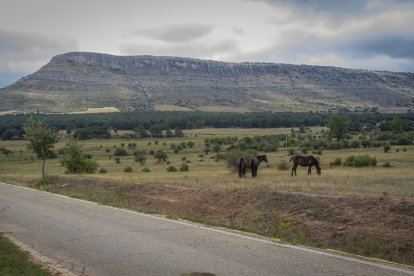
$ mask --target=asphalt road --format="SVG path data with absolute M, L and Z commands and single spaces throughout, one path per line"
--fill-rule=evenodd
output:
M 270 240 L 206 226 L 99 205 L 89 202 L 6 184 L 0 182 L 0 231 L 7 232 L 13 237 L 76 274 L 85 275 L 184 275 L 197 272 L 212 273 L 218 275 L 394 275 L 414 275 L 414 270 L 405 267 L 341 255 L 326 251 L 280 244 Z

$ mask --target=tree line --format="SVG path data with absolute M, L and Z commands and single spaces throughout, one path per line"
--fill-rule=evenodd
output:
M 25 114 L 0 116 L 0 136 L 2 140 L 18 139 L 23 138 L 24 132 L 23 125 L 31 118 L 35 120 L 45 120 L 50 127 L 57 130 L 64 130 L 81 139 L 94 138 L 110 138 L 110 130 L 133 130 L 141 137 L 173 137 L 183 129 L 193 129 L 209 127 L 220 128 L 259 128 L 298 127 L 302 128 L 314 126 L 327 126 L 332 115 L 338 113 L 278 113 L 268 112 L 234 113 L 188 112 L 164 112 L 150 111 L 145 112 L 106 113 L 96 114 Z M 414 121 L 414 113 L 396 114 L 383 114 L 376 112 L 368 113 L 341 113 L 347 118 L 349 131 L 359 131 L 366 129 L 380 128 L 382 130 L 390 130 L 393 118 L 398 117 L 401 121 L 401 129 L 406 130 L 413 129 Z

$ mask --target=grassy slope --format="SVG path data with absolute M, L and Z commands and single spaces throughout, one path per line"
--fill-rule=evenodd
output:
M 51 275 L 43 270 L 38 266 L 30 262 L 27 254 L 21 251 L 12 243 L 7 239 L 0 235 L 0 275 L 29 275 L 33 276 L 42 275 Z

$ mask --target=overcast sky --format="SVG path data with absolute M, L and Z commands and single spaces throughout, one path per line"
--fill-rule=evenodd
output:
M 364 69 L 414 72 L 414 0 L 203 0 L 69 0 L 0 0 L 0 87 L 10 84 L 20 77 L 36 71 L 55 55 L 71 51 L 89 51 L 119 55 L 153 55 L 176 56 L 237 62 L 265 62 L 322 65 Z

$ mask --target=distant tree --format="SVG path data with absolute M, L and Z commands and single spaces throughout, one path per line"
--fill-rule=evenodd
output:
M 343 115 L 339 113 L 334 113 L 330 118 L 328 122 L 328 127 L 330 131 L 330 136 L 339 140 L 343 139 L 345 136 L 349 131 L 349 122 L 348 118 Z
M 398 117 L 394 116 L 391 122 L 391 129 L 393 133 L 401 133 L 403 130 L 403 124 L 402 120 Z
M 57 132 L 47 127 L 45 121 L 41 120 L 34 120 L 30 119 L 24 124 L 23 128 L 25 132 L 25 138 L 29 140 L 28 148 L 32 150 L 36 154 L 38 158 L 42 160 L 42 174 L 43 180 L 45 177 L 45 163 L 46 159 L 50 153 L 55 143 L 57 143 Z

